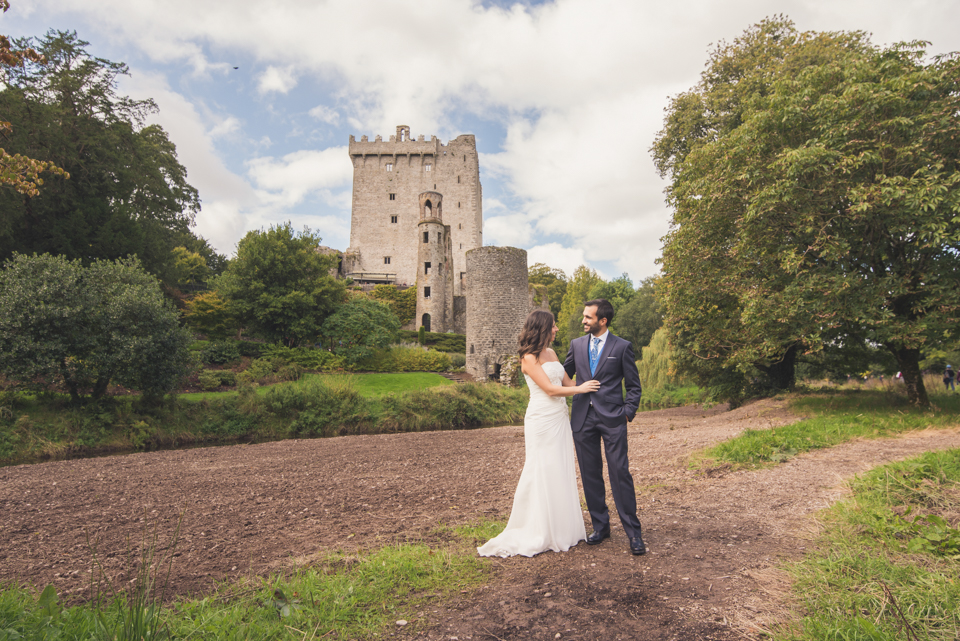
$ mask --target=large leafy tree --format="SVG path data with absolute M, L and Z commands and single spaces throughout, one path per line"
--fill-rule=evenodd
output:
M 126 65 L 90 56 L 86 43 L 73 32 L 50 32 L 41 38 L 15 40 L 19 50 L 35 50 L 42 59 L 25 56 L 19 65 L 8 68 L 0 98 L 0 113 L 14 125 L 5 135 L 4 148 L 9 152 L 55 164 L 70 174 L 70 180 L 50 178 L 42 190 L 0 190 L 0 257 L 10 256 L 13 251 L 57 254 L 88 261 L 136 254 L 148 270 L 162 276 L 172 266 L 171 249 L 182 244 L 200 204 L 197 191 L 186 182 L 186 169 L 178 162 L 175 147 L 160 126 L 144 124 L 147 116 L 157 110 L 152 100 L 135 100 L 117 93 L 117 78 L 128 73 Z
M 8 261 L 0 273 L 0 373 L 28 387 L 63 384 L 77 404 L 87 396 L 97 399 L 103 396 L 112 382 L 156 396 L 172 391 L 190 370 L 189 333 L 180 326 L 177 312 L 161 292 L 157 280 L 143 270 L 134 258 L 115 261 L 95 261 L 86 268 L 79 261 L 45 255 L 17 255 Z
M 213 286 L 246 329 L 268 340 L 292 346 L 314 343 L 320 335 L 323 322 L 346 298 L 344 285 L 330 273 L 336 269 L 338 256 L 318 253 L 321 238 L 308 229 L 297 234 L 290 222 L 267 229 L 250 231 L 238 244 L 236 257 L 231 261 L 223 275 L 212 281 Z
M 654 150 L 661 171 L 673 178 L 667 195 L 676 212 L 664 249 L 663 302 L 674 337 L 690 368 L 714 374 L 724 369 L 746 375 L 749 365 L 765 369 L 778 387 L 790 381 L 797 354 L 866 341 L 885 346 L 898 361 L 912 403 L 928 403 L 918 366 L 922 349 L 956 336 L 960 314 L 960 217 L 959 59 L 952 56 L 925 61 L 922 45 L 915 43 L 880 49 L 868 45 L 861 34 L 796 34 L 788 23 L 765 23 L 748 32 L 732 56 L 768 48 L 782 53 L 760 80 L 745 72 L 757 86 L 732 101 L 736 119 L 717 119 L 681 144 L 672 127 L 679 121 L 679 97 Z M 721 93 L 729 98 L 740 90 L 736 83 L 726 83 Z M 699 91 L 716 90 L 704 80 Z
M 49 161 L 37 160 L 18 153 L 10 154 L 4 149 L 0 147 L 0 185 L 13 188 L 17 193 L 32 196 L 36 196 L 43 181 L 39 174 L 47 172 L 69 178 L 69 174 Z M 0 70 L 19 67 L 27 60 L 37 64 L 46 64 L 43 56 L 31 48 L 15 49 L 7 36 L 0 34 Z M 13 131 L 12 123 L 2 119 L 6 114 L 0 112 L 0 135 L 5 137 Z M 5 13 L 9 8 L 9 0 L 0 0 L 0 10 Z M 3 78 L 7 77 L 4 71 Z

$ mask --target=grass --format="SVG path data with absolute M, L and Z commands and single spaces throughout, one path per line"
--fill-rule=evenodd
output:
M 332 553 L 286 576 L 251 577 L 222 585 L 214 595 L 177 601 L 159 611 L 159 622 L 165 638 L 217 640 L 250 639 L 357 639 L 378 637 L 397 627 L 397 620 L 409 621 L 408 631 L 427 623 L 425 608 L 448 595 L 473 588 L 484 582 L 493 567 L 477 557 L 471 532 L 489 529 L 489 522 L 438 532 L 445 542 L 432 546 L 424 544 L 398 544 L 356 554 Z M 37 598 L 26 590 L 10 586 L 0 591 L 0 639 L 30 639 L 53 638 L 69 641 L 90 638 L 104 612 L 125 605 L 129 596 L 121 594 L 114 603 L 99 606 L 96 602 L 53 611 L 49 606 L 50 586 Z M 141 639 L 120 634 L 116 639 Z
M 874 641 L 900 639 L 919 641 L 936 641 L 960 638 L 960 519 L 960 449 L 928 453 L 915 458 L 874 469 L 850 483 L 853 497 L 826 510 L 822 519 L 824 530 L 816 550 L 789 568 L 795 580 L 793 589 L 800 606 L 797 618 L 773 635 L 784 641 L 809 641 L 826 639 Z
M 803 452 L 833 446 L 855 439 L 888 437 L 915 430 L 950 427 L 960 425 L 960 394 L 952 395 L 941 394 L 932 396 L 933 408 L 923 410 L 910 406 L 902 396 L 881 390 L 851 390 L 825 394 L 817 394 L 794 397 L 789 403 L 793 412 L 809 417 L 793 424 L 769 429 L 747 430 L 737 437 L 707 450 L 702 454 L 704 460 L 748 467 L 781 462 Z
M 528 398 L 527 390 L 505 388 L 495 384 L 454 385 L 441 377 L 428 374 L 339 375 L 316 375 L 300 381 L 273 385 L 265 388 L 244 387 L 236 393 L 191 400 L 170 397 L 160 406 L 145 407 L 136 397 L 115 397 L 79 408 L 71 407 L 65 398 L 50 395 L 42 397 L 7 394 L 0 398 L 0 464 L 30 463 L 41 460 L 197 445 L 367 434 L 467 428 L 521 422 Z M 427 387 L 438 379 L 444 383 Z
M 425 372 L 408 372 L 404 373 L 335 374 L 306 374 L 294 384 L 302 384 L 314 378 L 328 379 L 346 376 L 352 380 L 358 392 L 362 395 L 370 398 L 382 396 L 389 393 L 396 393 L 445 386 L 455 383 L 435 373 Z M 224 397 L 224 395 L 237 395 L 236 390 L 226 392 L 201 392 L 180 394 L 178 398 L 187 401 L 211 400 Z M 265 394 L 270 386 L 262 386 L 257 389 L 258 394 Z

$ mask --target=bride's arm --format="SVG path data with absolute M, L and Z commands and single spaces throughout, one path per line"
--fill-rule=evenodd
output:
M 572 396 L 577 394 L 593 392 L 599 390 L 599 382 L 595 380 L 588 381 L 581 385 L 570 386 L 556 385 L 551 382 L 538 361 L 536 355 L 528 354 L 521 359 L 521 370 L 534 381 L 539 388 L 552 397 L 561 397 Z M 569 380 L 566 374 L 565 379 Z

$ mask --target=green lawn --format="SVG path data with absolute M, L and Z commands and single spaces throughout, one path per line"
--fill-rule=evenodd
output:
M 314 378 L 350 378 L 358 392 L 362 395 L 369 398 L 377 398 L 389 393 L 394 393 L 417 390 L 454 384 L 453 382 L 435 373 L 425 372 L 408 372 L 404 373 L 335 374 L 306 374 L 298 383 L 302 383 Z M 227 392 L 208 392 L 188 393 L 179 395 L 180 399 L 191 401 L 209 400 L 218 398 L 222 398 L 226 395 L 236 395 L 235 391 Z M 262 386 L 256 391 L 260 394 L 265 394 L 270 387 Z
M 960 394 L 931 394 L 932 408 L 919 409 L 908 404 L 905 397 L 882 390 L 853 390 L 793 397 L 790 403 L 791 410 L 808 417 L 794 424 L 768 429 L 746 430 L 737 437 L 707 450 L 703 458 L 717 462 L 750 467 L 784 461 L 802 452 L 834 446 L 858 438 L 892 437 L 904 432 L 933 428 L 945 428 L 960 425 Z

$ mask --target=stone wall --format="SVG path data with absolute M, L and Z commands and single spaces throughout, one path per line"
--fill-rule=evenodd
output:
M 466 334 L 466 320 L 467 300 L 467 296 L 454 296 L 453 301 L 453 332 L 459 334 Z
M 481 247 L 467 252 L 466 259 L 470 282 L 466 313 L 466 371 L 477 380 L 486 380 L 494 376 L 499 378 L 501 367 L 507 358 L 516 354 L 518 339 L 530 307 L 530 294 L 527 265 L 527 254 L 525 250 L 509 247 Z
M 358 280 L 362 278 L 358 274 L 390 274 L 396 284 L 415 284 L 418 272 L 418 255 L 417 236 L 419 195 L 426 191 L 436 191 L 444 195 L 444 221 L 450 228 L 453 257 L 451 273 L 455 295 L 461 295 L 461 274 L 466 272 L 466 252 L 482 246 L 482 193 L 475 136 L 462 135 L 444 145 L 433 135 L 428 142 L 422 135 L 415 140 L 410 136 L 409 127 L 400 126 L 388 142 L 378 136 L 372 142 L 364 135 L 359 142 L 350 135 L 349 152 L 354 169 L 350 246 L 345 253 L 344 272 Z

